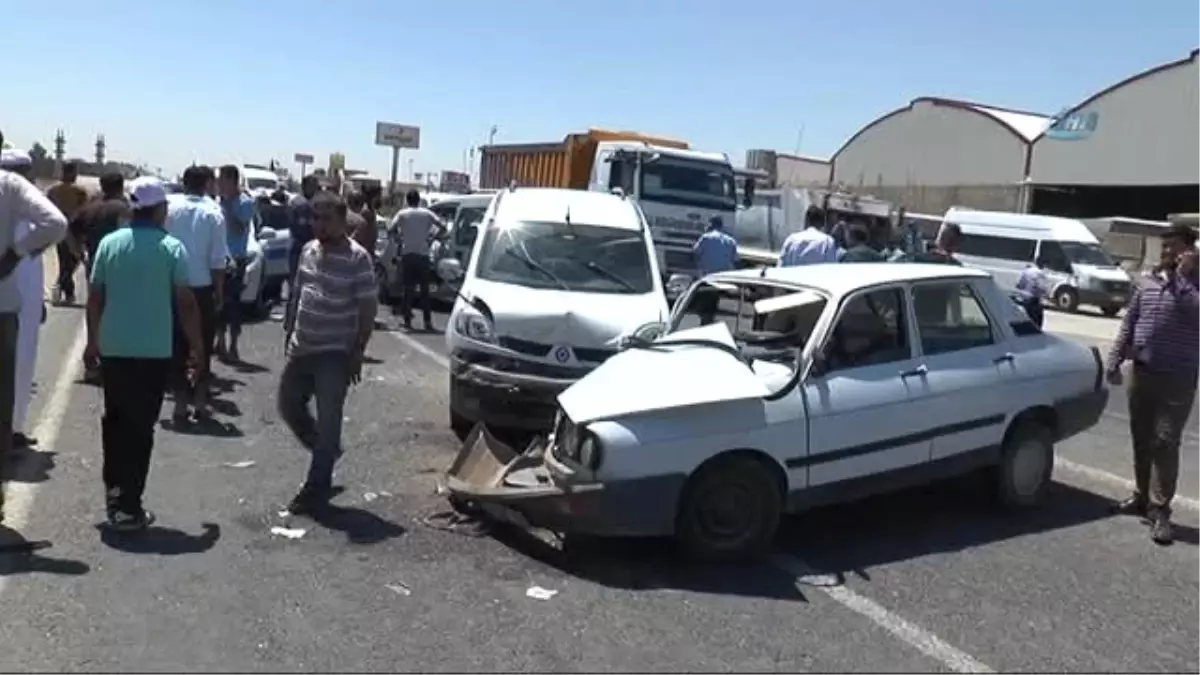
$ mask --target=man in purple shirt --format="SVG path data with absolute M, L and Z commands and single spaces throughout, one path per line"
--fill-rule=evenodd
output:
M 1169 544 L 1173 538 L 1170 516 L 1170 503 L 1175 493 L 1178 477 L 1180 440 L 1195 398 L 1200 361 L 1200 318 L 1197 270 L 1196 232 L 1184 224 L 1171 225 L 1163 236 L 1161 264 L 1150 274 L 1139 280 L 1110 353 L 1107 372 L 1110 384 L 1119 385 L 1122 381 L 1121 366 L 1127 359 L 1133 362 L 1127 390 L 1134 461 L 1136 491 L 1132 496 L 1114 506 L 1115 512 L 1142 516 L 1152 526 L 1151 537 L 1158 544 Z

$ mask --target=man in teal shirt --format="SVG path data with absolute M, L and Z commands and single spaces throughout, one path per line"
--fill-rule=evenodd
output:
M 104 393 L 104 411 L 102 419 L 103 473 L 108 521 L 115 530 L 142 530 L 153 521 L 153 515 L 141 506 L 153 446 L 154 434 L 170 373 L 173 344 L 173 305 L 178 308 L 194 362 L 203 354 L 198 307 L 189 286 L 185 246 L 162 228 L 167 216 L 167 191 L 159 179 L 145 176 L 130 183 L 131 223 L 105 236 L 97 248 L 91 271 L 87 308 L 88 343 L 86 357 L 89 362 L 100 360 Z

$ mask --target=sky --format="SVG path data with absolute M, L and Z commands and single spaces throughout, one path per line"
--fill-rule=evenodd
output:
M 1200 4 L 1193 0 L 844 0 L 835 3 L 806 0 L 535 0 L 423 2 L 396 0 L 207 0 L 200 2 L 149 0 L 58 0 L 46 3 L 0 0 L 7 65 L 0 86 L 0 127 L 8 141 L 25 148 L 37 141 L 52 150 L 55 129 L 66 131 L 68 156 L 92 157 L 96 133 L 105 134 L 109 158 L 147 164 L 173 175 L 194 161 L 212 164 L 281 161 L 291 168 L 294 153 L 313 154 L 323 166 L 331 152 L 343 152 L 349 167 L 388 177 L 391 150 L 373 145 L 376 121 L 420 126 L 421 148 L 403 152 L 399 173 L 465 169 L 469 148 L 486 143 L 490 127 L 497 126 L 495 142 L 550 142 L 591 127 L 632 130 L 684 139 L 695 149 L 726 152 L 740 166 L 748 148 L 763 148 L 827 157 L 863 125 L 919 96 L 940 96 L 1053 114 L 1132 74 L 1185 56 L 1200 43 Z

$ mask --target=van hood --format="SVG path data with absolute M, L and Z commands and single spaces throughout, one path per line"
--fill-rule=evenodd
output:
M 1131 278 L 1125 270 L 1116 266 L 1102 266 L 1074 263 L 1077 273 L 1104 281 L 1115 281 L 1130 282 Z
M 493 282 L 477 278 L 472 280 L 468 295 L 484 302 L 492 311 L 496 335 L 545 344 L 592 348 L 617 348 L 621 337 L 648 323 L 665 322 L 668 314 L 665 298 L 657 289 L 642 295 L 593 293 L 532 288 Z
M 558 403 L 573 422 L 581 423 L 674 408 L 760 398 L 769 394 L 767 387 L 747 365 L 723 350 L 704 346 L 682 345 L 671 346 L 672 342 L 683 340 L 706 340 L 736 347 L 726 324 L 720 322 L 668 335 L 648 348 L 632 348 L 615 355 L 559 395 Z

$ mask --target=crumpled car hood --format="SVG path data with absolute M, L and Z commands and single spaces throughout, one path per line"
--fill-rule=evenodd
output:
M 673 340 L 708 340 L 736 347 L 726 324 L 719 323 L 670 334 L 650 348 L 632 348 L 615 355 L 559 395 L 558 402 L 573 422 L 580 423 L 673 408 L 765 397 L 770 393 L 766 385 L 751 369 L 732 355 L 717 348 L 687 345 L 670 345 Z

